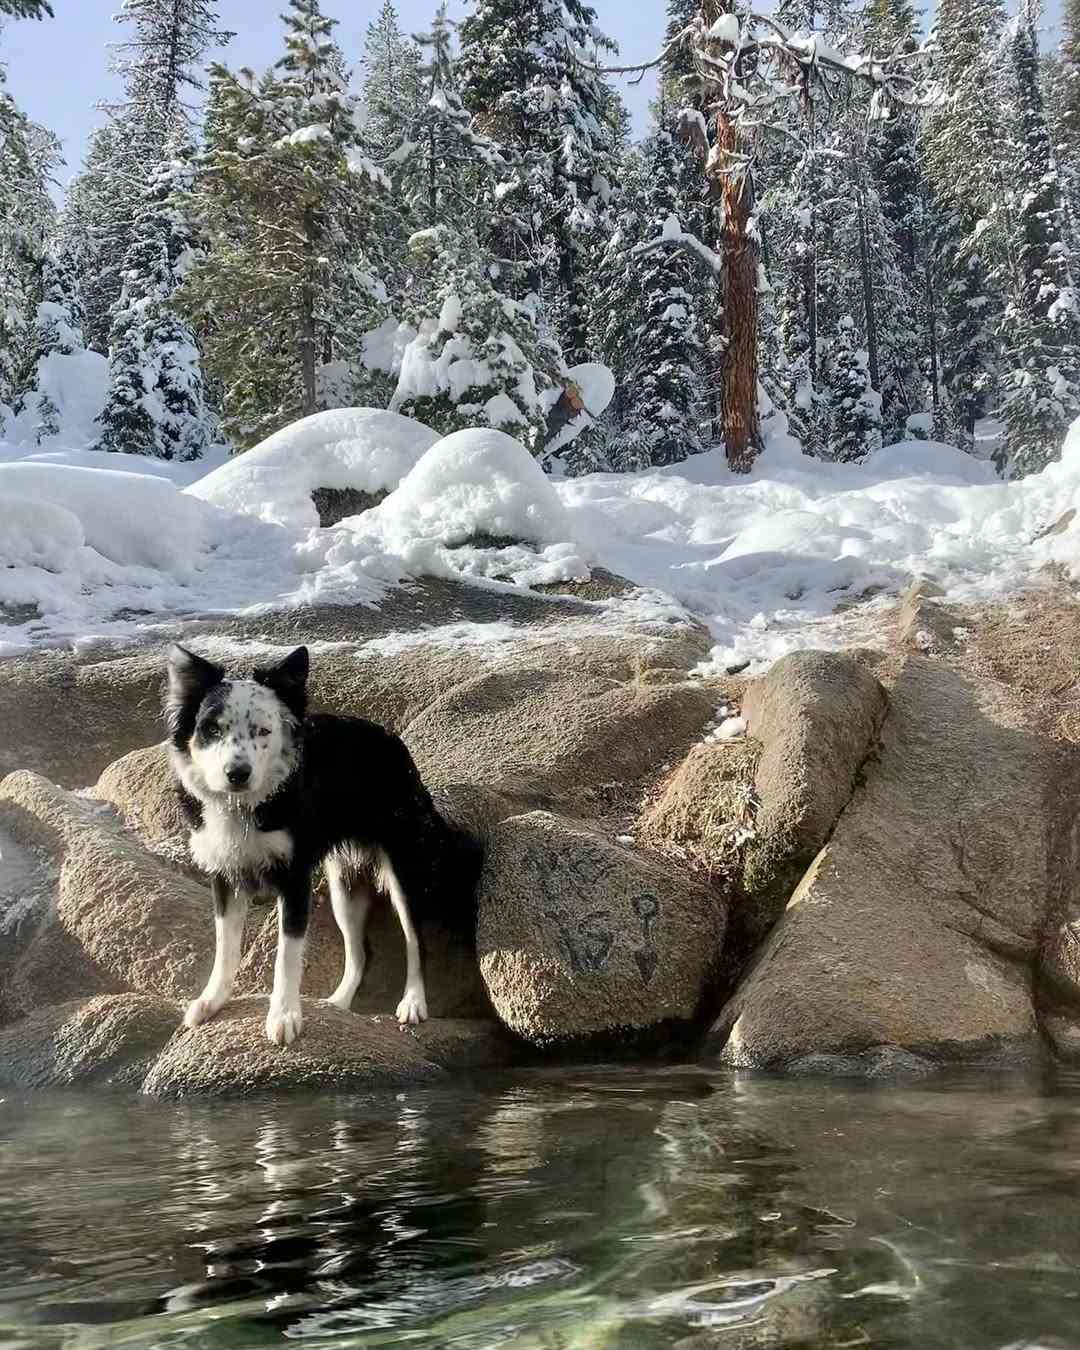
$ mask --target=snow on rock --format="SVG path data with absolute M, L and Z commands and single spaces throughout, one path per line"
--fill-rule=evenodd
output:
M 615 376 L 609 367 L 600 363 L 584 363 L 568 369 L 568 378 L 578 389 L 586 410 L 592 418 L 597 418 L 607 409 L 615 395 L 616 385 Z
M 149 476 L 28 461 L 0 464 L 0 500 L 11 496 L 49 510 L 48 518 L 70 543 L 72 537 L 69 516 L 77 519 L 87 545 L 100 556 L 122 566 L 152 568 L 182 576 L 188 574 L 206 548 L 206 509 L 165 480 Z
M 38 367 L 38 396 L 47 398 L 56 410 L 60 434 L 45 438 L 42 443 L 84 448 L 95 442 L 100 433 L 96 420 L 104 408 L 109 388 L 109 364 L 105 357 L 93 351 L 80 349 L 67 354 L 55 350 L 42 358 Z M 15 446 L 37 446 L 40 422 L 39 397 L 31 395 L 25 408 L 9 418 L 4 435 Z
M 316 529 L 320 523 L 311 495 L 316 488 L 351 489 L 371 493 L 393 490 L 439 437 L 423 424 L 391 412 L 368 408 L 346 408 L 317 413 L 280 430 L 249 451 L 232 459 L 188 489 L 191 495 L 226 510 L 248 515 L 295 530 Z
M 380 552 L 400 560 L 406 571 L 443 575 L 502 576 L 523 584 L 588 577 L 588 567 L 575 540 L 569 517 L 550 480 L 521 443 L 497 429 L 479 428 L 455 432 L 432 447 L 392 494 L 376 508 L 350 522 L 353 548 L 368 553 Z

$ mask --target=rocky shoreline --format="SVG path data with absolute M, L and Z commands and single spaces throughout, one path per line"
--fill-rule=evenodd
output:
M 0 985 L 0 1084 L 26 1088 L 82 1083 L 120 1085 L 163 1097 L 418 1082 L 545 1058 L 698 1056 L 739 1069 L 871 1075 L 932 1071 L 937 1065 L 1025 1063 L 1080 1055 L 1080 863 L 1075 804 L 1080 755 L 1071 736 L 1072 693 L 1045 647 L 1074 639 L 1078 609 L 1069 592 L 1021 598 L 1014 625 L 999 606 L 959 614 L 919 587 L 884 619 L 876 647 L 787 655 L 760 680 L 693 676 L 709 641 L 693 624 L 583 627 L 619 601 L 529 596 L 496 649 L 427 642 L 421 625 L 385 654 L 362 647 L 371 611 L 328 610 L 268 615 L 227 636 L 208 620 L 196 636 L 242 667 L 252 650 L 314 642 L 316 705 L 377 718 L 402 734 L 447 814 L 485 840 L 475 952 L 448 933 L 429 932 L 431 1023 L 403 1032 L 391 1015 L 403 955 L 389 921 L 374 925 L 375 960 L 351 1014 L 320 1005 L 339 975 L 339 939 L 319 904 L 305 978 L 305 1033 L 295 1047 L 277 1051 L 260 1036 L 272 949 L 271 917 L 253 918 L 237 1000 L 215 1022 L 191 1032 L 180 1027 L 181 1010 L 211 962 L 207 890 L 188 866 L 156 723 L 163 631 L 146 645 L 80 656 L 49 653 L 0 663 L 0 721 L 9 731 L 0 761 Z M 714 730 L 720 708 L 739 707 L 748 734 L 720 739 Z M 423 588 L 400 603 L 434 616 L 440 598 Z

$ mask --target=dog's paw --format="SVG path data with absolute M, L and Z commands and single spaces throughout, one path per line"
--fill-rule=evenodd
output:
M 428 1019 L 428 1014 L 425 993 L 423 989 L 411 989 L 407 988 L 396 1010 L 397 1019 L 402 1026 L 420 1024 Z
M 299 1007 L 280 1009 L 272 1007 L 266 1019 L 266 1036 L 271 1043 L 283 1047 L 292 1044 L 301 1033 L 303 1022 L 302 1012 Z
M 343 990 L 339 989 L 322 1001 L 325 1005 L 333 1007 L 343 1012 L 350 1011 L 353 999 L 352 991 L 347 989 Z
M 217 1013 L 222 1005 L 215 999 L 201 997 L 194 1000 L 189 1004 L 184 1017 L 184 1026 L 189 1029 L 193 1029 L 212 1019 Z

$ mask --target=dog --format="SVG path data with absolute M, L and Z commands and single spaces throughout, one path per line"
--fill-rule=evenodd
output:
M 277 1046 L 290 1045 L 303 1029 L 300 990 L 314 876 L 321 864 L 327 878 L 331 906 L 344 940 L 344 973 L 328 1004 L 347 1011 L 362 982 L 367 961 L 366 921 L 377 892 L 388 897 L 404 934 L 407 971 L 404 993 L 395 1013 L 402 1026 L 419 1024 L 428 1016 L 422 948 L 415 916 L 438 911 L 444 919 L 472 915 L 481 860 L 480 845 L 440 816 L 403 741 L 388 730 L 358 717 L 307 714 L 308 649 L 301 646 L 275 666 L 255 669 L 248 679 L 228 679 L 223 668 L 176 644 L 169 650 L 163 710 L 181 809 L 189 830 L 191 859 L 210 878 L 217 950 L 209 981 L 187 1010 L 184 1024 L 191 1029 L 213 1018 L 231 997 L 241 957 L 244 926 L 250 902 L 268 894 L 278 899 L 279 939 L 265 1034 Z

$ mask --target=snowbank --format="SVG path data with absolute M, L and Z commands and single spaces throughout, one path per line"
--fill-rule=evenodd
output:
M 83 449 L 60 449 L 28 452 L 26 448 L 0 442 L 0 463 L 14 461 L 51 464 L 89 469 L 124 472 L 166 479 L 179 487 L 187 487 L 231 459 L 226 446 L 216 446 L 200 460 L 183 462 L 163 460 L 148 456 Z
M 717 450 L 658 471 L 554 480 L 510 437 L 494 429 L 472 429 L 438 440 L 429 429 L 384 411 L 352 409 L 308 419 L 214 470 L 183 493 L 161 474 L 173 470 L 152 460 L 127 473 L 128 458 L 64 450 L 0 466 L 0 605 L 36 604 L 42 613 L 26 623 L 9 611 L 0 639 L 7 648 L 133 632 L 132 612 L 236 615 L 263 606 L 380 603 L 389 584 L 420 574 L 474 579 L 483 586 L 528 585 L 585 576 L 589 560 L 627 577 L 643 589 L 596 620 L 665 619 L 687 610 L 709 626 L 716 643 L 709 669 L 750 662 L 756 670 L 797 647 L 839 645 L 871 639 L 878 611 L 915 577 L 931 577 L 954 599 L 993 598 L 1039 581 L 1039 569 L 1052 561 L 1080 576 L 1080 421 L 1068 436 L 1062 458 L 1037 476 L 1009 484 L 997 479 L 991 464 L 922 438 L 888 446 L 859 465 L 806 459 L 785 431 L 782 414 L 769 416 L 769 445 L 750 475 L 733 475 Z M 309 493 L 319 486 L 393 491 L 377 507 L 328 529 L 319 529 Z
M 78 516 L 64 508 L 26 496 L 0 492 L 0 517 L 4 522 L 0 534 L 0 568 L 39 568 L 53 572 L 62 572 L 74 567 L 86 539 Z
M 311 495 L 316 488 L 351 489 L 371 493 L 393 490 L 438 438 L 438 434 L 416 421 L 379 409 L 351 408 L 320 412 L 281 429 L 252 449 L 216 469 L 189 489 L 191 495 L 228 511 L 248 515 L 294 530 L 316 529 L 320 523 Z
M 520 442 L 500 431 L 486 428 L 459 431 L 441 440 L 425 454 L 399 486 L 381 505 L 350 522 L 353 548 L 368 553 L 381 553 L 398 559 L 407 573 L 501 577 L 526 585 L 589 575 L 569 519 L 550 479 Z
M 69 520 L 72 516 L 80 526 L 87 545 L 102 557 L 122 566 L 154 568 L 181 576 L 187 575 L 206 548 L 206 512 L 200 503 L 185 496 L 166 480 L 149 476 L 28 461 L 0 464 L 0 502 L 16 499 L 10 515 L 24 523 L 27 502 L 35 510 L 46 508 L 42 519 L 49 521 L 69 542 L 72 537 Z
M 104 408 L 109 388 L 108 359 L 96 352 L 81 349 L 69 354 L 54 351 L 42 358 L 38 368 L 38 393 L 50 400 L 57 412 L 58 435 L 44 438 L 43 445 L 59 444 L 75 447 L 87 447 L 97 439 L 99 430 L 94 423 Z M 32 396 L 26 408 L 9 419 L 4 434 L 13 445 L 37 447 L 37 431 L 41 417 L 38 399 Z

